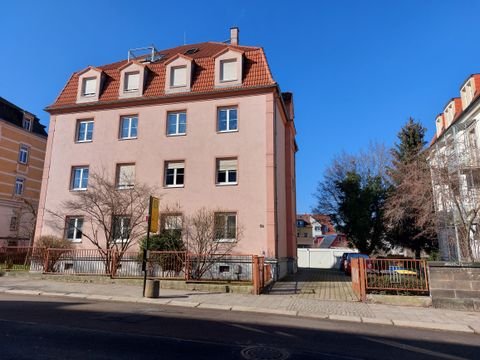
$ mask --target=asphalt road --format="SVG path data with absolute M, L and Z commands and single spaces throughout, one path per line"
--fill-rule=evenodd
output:
M 294 318 L 283 316 L 143 304 L 103 302 L 57 298 L 23 296 L 2 294 L 0 298 L 0 359 L 195 359 L 259 359 L 263 360 L 298 359 L 403 359 L 480 359 L 480 335 L 411 329 L 386 326 L 311 319 Z

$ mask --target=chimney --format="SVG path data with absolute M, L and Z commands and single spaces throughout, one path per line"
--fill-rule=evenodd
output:
M 230 44 L 233 45 L 239 45 L 239 28 L 237 27 L 231 27 L 230 30 Z

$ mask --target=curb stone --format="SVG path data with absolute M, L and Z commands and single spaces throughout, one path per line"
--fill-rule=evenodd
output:
M 353 322 L 362 322 L 362 321 L 361 317 L 357 316 L 353 316 L 337 315 L 329 315 L 328 318 L 330 320 L 342 321 Z
M 183 301 L 173 300 L 168 303 L 168 304 L 174 306 L 193 307 L 191 308 L 197 307 L 201 304 L 198 302 L 193 302 Z
M 388 325 L 393 326 L 393 323 L 391 319 L 379 318 L 372 318 L 362 317 L 361 319 L 363 323 L 369 324 Z
M 461 332 L 472 333 L 476 332 L 470 327 L 466 325 L 458 324 L 434 323 L 420 322 L 416 321 L 400 320 L 392 320 L 393 324 L 400 327 L 409 327 L 425 329 L 436 330 L 441 330 Z
M 10 294 L 28 295 L 40 295 L 41 293 L 40 291 L 32 290 L 31 290 L 12 289 L 4 291 L 5 293 Z
M 201 304 L 197 307 L 203 309 L 226 310 L 229 311 L 232 309 L 232 306 L 228 305 L 208 304 L 209 303 L 199 303 Z

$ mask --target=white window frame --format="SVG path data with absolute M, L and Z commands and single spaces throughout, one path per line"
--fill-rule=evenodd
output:
M 180 213 L 166 213 L 161 215 L 161 230 L 182 230 L 183 228 L 183 215 Z M 173 219 L 174 220 L 169 220 L 169 219 Z
M 167 136 L 175 136 L 186 135 L 187 120 L 186 120 L 185 121 L 185 132 L 180 132 L 180 118 L 181 114 L 185 114 L 185 119 L 186 119 L 186 112 L 187 111 L 179 111 L 177 112 L 168 112 L 167 115 L 167 128 L 166 133 L 167 131 Z M 175 115 L 175 133 L 169 133 L 169 119 L 170 115 Z
M 94 122 L 95 121 L 90 119 L 88 120 L 79 120 L 77 123 L 76 135 L 76 139 L 75 139 L 77 143 L 92 142 L 93 140 Z M 81 124 L 85 124 L 86 128 L 85 127 L 84 138 L 80 140 L 80 127 L 83 125 Z M 91 124 L 92 128 L 92 137 L 91 139 L 87 139 L 88 129 Z
M 66 217 L 65 238 L 68 240 L 75 243 L 78 243 L 82 241 L 83 234 L 82 227 L 83 229 L 84 219 L 82 216 L 68 216 Z M 73 228 L 73 236 L 72 238 L 68 237 L 69 232 L 70 228 L 70 221 L 72 220 L 74 221 Z M 81 225 L 79 225 L 79 220 L 81 220 Z M 80 235 L 79 239 L 77 236 Z
M 217 212 L 215 213 L 214 214 L 214 226 L 216 226 L 216 221 L 217 217 L 221 216 L 225 218 L 224 220 L 224 224 L 223 235 L 228 235 L 228 218 L 233 216 L 235 219 L 235 235 L 233 238 L 229 238 L 225 236 L 216 239 L 217 242 L 233 242 L 237 241 L 238 231 L 238 218 L 237 213 L 233 212 Z M 218 230 L 216 229 L 215 229 L 215 233 Z
M 222 107 L 218 108 L 217 115 L 217 131 L 221 133 L 233 132 L 237 132 L 238 130 L 238 107 L 234 106 L 232 107 Z M 221 130 L 220 127 L 220 115 L 221 111 L 226 111 L 226 119 L 227 127 L 225 130 Z M 236 127 L 235 129 L 231 129 L 231 115 L 230 115 L 232 110 L 235 110 L 237 115 L 236 123 Z
M 183 161 L 167 161 L 166 163 L 165 161 L 164 180 L 164 186 L 169 188 L 173 188 L 184 187 L 185 181 L 185 162 Z M 167 184 L 168 172 L 168 170 L 172 170 L 173 168 L 173 184 Z M 178 184 L 178 169 L 181 169 L 179 168 L 183 169 L 183 182 L 182 184 Z M 178 166 L 171 168 L 168 167 L 173 164 L 181 164 L 184 166 L 182 167 Z
M 131 92 L 135 92 L 139 91 L 140 87 L 140 79 L 141 81 L 140 72 L 138 71 L 132 71 L 130 72 L 126 72 L 124 75 L 124 92 L 128 93 Z M 130 76 L 134 76 L 136 75 L 138 79 L 137 86 L 136 88 L 129 88 L 129 82 Z
M 76 167 L 72 167 L 71 174 L 71 182 L 70 189 L 73 191 L 83 191 L 87 190 L 88 186 L 89 168 L 88 166 L 74 166 Z M 80 179 L 79 184 L 80 182 L 80 187 L 75 188 L 75 178 L 76 170 L 80 170 Z M 81 185 L 84 181 L 85 175 L 85 170 L 87 171 L 86 180 L 87 178 L 87 183 L 85 187 L 81 187 L 83 186 Z
M 230 59 L 220 60 L 220 82 L 228 82 L 237 81 L 238 79 L 238 69 L 237 60 L 235 57 L 234 59 Z M 224 65 L 227 64 L 231 64 L 233 63 L 234 65 L 234 74 L 235 76 L 231 78 L 225 78 Z
M 25 179 L 21 177 L 17 177 L 15 181 L 15 185 L 14 192 L 15 195 L 23 195 L 23 194 L 25 190 Z
M 22 127 L 26 130 L 30 132 L 32 127 L 32 120 L 27 118 L 23 118 L 22 123 Z
M 16 231 L 18 230 L 19 220 L 18 222 L 18 217 L 19 216 L 15 215 L 10 218 L 10 223 L 9 230 L 12 231 Z
M 131 218 L 130 216 L 122 215 L 114 215 L 112 223 L 113 229 L 113 234 L 114 238 L 113 240 L 117 243 L 121 243 L 126 242 L 130 240 L 130 236 L 129 236 L 125 238 L 115 238 L 116 232 L 115 226 L 117 222 L 116 222 L 118 218 L 120 221 L 120 235 L 124 235 L 125 231 L 127 231 L 131 233 L 131 226 L 130 221 L 131 223 Z M 128 223 L 127 227 L 125 224 L 125 220 L 128 219 Z
M 23 145 L 20 145 L 19 153 L 18 162 L 22 164 L 26 164 L 28 163 L 29 155 L 29 150 L 28 146 L 21 144 Z
M 121 164 L 117 164 L 116 175 L 116 188 L 119 189 L 129 189 L 134 188 L 135 184 L 135 172 L 136 168 L 135 167 L 135 163 L 125 163 Z M 131 183 L 126 184 L 122 183 L 120 178 L 121 172 L 121 168 L 128 166 L 133 167 L 133 179 L 131 179 Z
M 130 116 L 122 116 L 120 119 L 120 134 L 119 138 L 123 140 L 134 139 L 138 138 L 138 126 L 139 122 L 138 120 L 138 116 L 132 116 L 134 115 Z M 124 138 L 122 132 L 123 128 L 123 125 L 125 120 L 128 120 L 128 135 Z M 136 118 L 137 124 L 136 130 L 137 134 L 134 136 L 132 136 L 132 123 Z
M 216 185 L 222 186 L 229 185 L 237 185 L 238 183 L 238 159 L 236 158 L 217 158 L 216 161 Z M 236 165 L 235 169 L 229 169 L 221 170 L 220 167 L 220 163 L 223 161 L 236 161 Z M 218 179 L 218 178 L 220 171 L 224 171 L 225 173 L 225 181 L 221 183 Z M 229 176 L 231 172 L 235 172 L 235 181 L 229 181 Z
M 170 70 L 170 87 L 173 88 L 179 88 L 186 87 L 188 82 L 187 79 L 187 66 L 185 65 L 181 65 L 179 66 L 172 66 Z M 175 71 L 178 70 L 180 70 L 183 69 L 185 73 L 185 78 L 184 82 L 179 84 L 175 84 L 176 79 L 175 75 Z
M 87 77 L 82 79 L 82 86 L 81 93 L 83 97 L 92 97 L 96 96 L 97 88 L 97 84 L 98 78 L 96 77 Z M 92 94 L 92 92 L 87 93 L 86 91 L 87 89 L 87 82 L 89 82 L 90 81 L 94 81 L 94 86 L 95 90 Z

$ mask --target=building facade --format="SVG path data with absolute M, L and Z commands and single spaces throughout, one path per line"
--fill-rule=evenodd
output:
M 318 214 L 301 214 L 296 216 L 297 248 L 343 248 L 348 247 L 348 243 L 344 234 L 337 234 L 329 216 Z
M 278 84 L 274 81 L 262 48 L 238 45 L 238 29 L 232 27 L 230 43 L 207 42 L 158 51 L 152 48 L 150 54 L 99 67 L 90 67 L 73 74 L 54 103 L 46 109 L 51 113 L 50 131 L 37 227 L 37 236 L 51 234 L 69 237 L 79 249 L 92 247 L 82 234 L 90 230 L 85 227 L 78 231 L 87 216 L 65 214 L 63 231 L 53 225 L 52 210 L 61 208 L 65 200 L 73 199 L 75 191 L 88 191 L 88 174 L 101 173 L 115 179 L 120 188 L 142 183 L 159 187 L 160 210 L 176 208 L 176 216 L 190 215 L 202 207 L 215 210 L 226 225 L 225 237 L 229 241 L 238 241 L 234 253 L 262 255 L 278 264 L 278 273 L 280 277 L 295 266 L 295 158 L 296 146 L 292 94 L 280 92 Z M 241 227 L 241 240 L 236 236 Z
M 480 116 L 480 74 L 475 74 L 468 77 L 460 88 L 460 97 L 453 98 L 446 105 L 442 113 L 436 117 L 436 132 L 429 149 L 429 161 L 431 169 L 437 222 L 439 245 L 442 258 L 446 260 L 471 261 L 480 259 L 480 152 L 478 147 L 480 128 L 479 122 Z
M 37 211 L 40 194 L 41 183 L 47 139 L 47 134 L 36 116 L 0 97 L 0 246 L 28 246 L 33 237 L 35 222 L 35 215 Z

